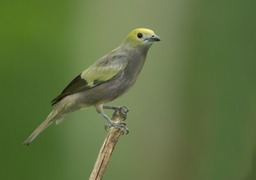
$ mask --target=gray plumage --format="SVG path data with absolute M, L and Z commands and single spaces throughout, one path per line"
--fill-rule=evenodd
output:
M 115 99 L 120 96 L 133 86 L 144 64 L 149 47 L 156 41 L 160 41 L 160 38 L 154 34 L 154 32 L 148 29 L 140 28 L 132 31 L 124 42 L 119 47 L 102 57 L 78 76 L 63 90 L 61 94 L 52 100 L 53 110 L 42 124 L 24 141 L 24 145 L 28 145 L 46 128 L 53 122 L 57 120 L 60 121 L 68 114 L 81 108 L 95 106 L 98 113 L 108 120 L 108 122 L 114 124 L 103 112 L 103 105 Z M 143 35 L 144 38 L 137 37 L 139 33 Z

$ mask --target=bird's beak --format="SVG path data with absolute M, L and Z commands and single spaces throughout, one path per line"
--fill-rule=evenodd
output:
M 150 42 L 155 42 L 160 41 L 160 37 L 154 34 L 150 36 L 149 39 Z

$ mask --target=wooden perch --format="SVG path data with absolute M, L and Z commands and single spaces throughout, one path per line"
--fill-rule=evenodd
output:
M 110 160 L 111 155 L 114 149 L 117 142 L 118 142 L 119 138 L 124 132 L 120 129 L 112 127 L 110 127 L 105 139 L 103 143 L 99 153 L 93 169 L 90 177 L 89 180 L 100 180 L 102 179 L 108 163 Z M 124 122 L 122 121 L 126 118 L 126 114 L 128 113 L 128 108 L 124 106 L 115 110 L 115 111 L 112 116 L 112 120 L 116 121 L 117 122 Z M 128 129 L 126 129 L 127 131 L 128 134 Z

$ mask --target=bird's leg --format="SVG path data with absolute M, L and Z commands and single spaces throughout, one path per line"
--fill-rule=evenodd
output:
M 107 105 L 103 105 L 103 109 L 109 109 L 113 110 L 120 109 L 122 107 L 120 106 L 113 106 Z
M 121 127 L 127 125 L 124 123 L 120 122 L 116 122 L 110 119 L 104 112 L 100 112 L 99 114 L 108 121 L 108 125 L 109 124 L 112 126 L 117 127 Z
M 123 119 L 123 121 L 125 121 L 127 117 L 127 112 L 128 114 L 129 110 L 126 106 L 115 106 L 103 105 L 103 109 L 108 109 L 112 110 L 119 111 L 120 114 Z

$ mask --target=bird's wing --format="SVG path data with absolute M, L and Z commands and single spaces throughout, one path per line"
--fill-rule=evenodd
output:
M 128 62 L 128 57 L 123 54 L 117 55 L 113 54 L 115 55 L 111 55 L 105 56 L 97 61 L 92 65 L 84 71 L 69 83 L 67 87 L 62 91 L 60 95 L 53 99 L 51 103 L 53 105 L 57 103 L 65 97 L 72 94 L 83 91 L 85 91 L 99 85 L 106 82 L 110 80 L 118 74 L 126 67 Z

